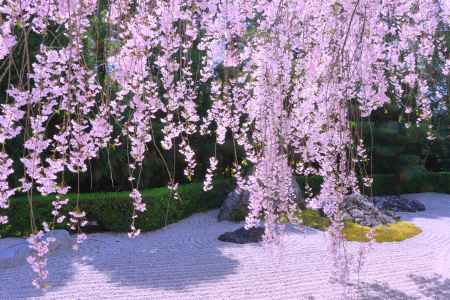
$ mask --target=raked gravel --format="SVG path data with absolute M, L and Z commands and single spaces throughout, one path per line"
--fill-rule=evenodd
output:
M 236 229 L 242 225 L 217 221 L 216 217 L 218 210 L 205 213 L 198 214 L 160 230 L 143 234 L 136 239 L 128 239 L 127 234 L 91 234 L 78 251 L 59 249 L 49 257 L 49 288 L 45 291 L 38 291 L 31 286 L 32 272 L 26 263 L 19 266 L 0 270 L 0 299 L 203 299 L 343 299 L 342 288 L 330 282 L 331 260 L 327 254 L 327 235 L 311 228 L 303 232 L 291 227 L 278 248 L 268 248 L 258 244 L 235 245 L 218 241 L 217 237 L 224 232 Z M 407 195 L 423 202 L 428 210 L 418 213 L 401 213 L 402 218 L 417 224 L 424 232 L 411 239 L 397 243 L 376 244 L 360 274 L 359 287 L 355 296 L 359 299 L 450 299 L 450 195 L 429 193 Z M 347 243 L 349 251 L 357 251 L 361 243 Z M 16 242 L 16 240 L 2 239 L 0 246 Z

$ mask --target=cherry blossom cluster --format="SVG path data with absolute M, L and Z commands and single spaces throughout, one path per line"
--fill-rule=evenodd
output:
M 32 206 L 32 194 L 36 190 L 43 195 L 55 194 L 60 195 L 66 194 L 70 187 L 65 185 L 60 176 L 66 170 L 76 173 L 86 171 L 86 161 L 95 157 L 100 147 L 106 146 L 111 125 L 105 119 L 107 109 L 96 103 L 96 99 L 99 89 L 95 83 L 94 73 L 86 68 L 82 61 L 82 39 L 90 23 L 88 18 L 94 13 L 97 5 L 96 0 L 72 0 L 68 1 L 32 0 L 16 1 L 6 0 L 0 2 L 1 23 L 1 58 L 8 59 L 17 45 L 13 30 L 19 30 L 21 35 L 27 39 L 29 29 L 41 34 L 45 33 L 50 24 L 59 24 L 65 28 L 64 34 L 69 40 L 68 44 L 57 49 L 42 43 L 39 53 L 35 58 L 35 62 L 27 72 L 28 83 L 19 82 L 7 90 L 8 96 L 6 103 L 2 104 L 0 132 L 2 144 L 22 133 L 25 139 L 24 145 L 25 155 L 21 159 L 25 172 L 21 180 L 20 192 L 27 192 Z M 32 229 L 33 234 L 29 241 L 37 254 L 28 259 L 38 277 L 34 283 L 43 282 L 47 276 L 45 269 L 46 262 L 44 258 L 49 241 L 34 225 Z M 2 179 L 3 196 L 11 196 L 13 190 L 7 187 L 7 176 L 13 171 L 6 154 L 1 157 L 5 161 Z M 58 200 L 53 203 L 54 207 L 53 214 L 57 223 L 64 222 L 64 216 L 59 215 L 61 207 L 68 202 Z M 51 123 L 57 132 L 50 135 L 48 130 Z M 18 124 L 26 114 L 25 126 Z M 83 236 L 79 235 L 77 239 L 81 241 Z M 59 124 L 56 120 L 62 120 Z
M 255 175 L 250 176 L 250 213 L 247 219 L 247 226 L 255 226 L 262 216 L 267 225 L 266 238 L 272 239 L 270 231 L 276 229 L 272 225 L 276 211 L 273 207 L 279 198 L 284 200 L 284 208 L 288 209 L 291 198 L 272 195 L 287 195 L 289 184 L 285 177 L 275 184 L 271 182 L 287 164 L 280 159 L 291 151 L 299 158 L 295 169 L 302 175 L 321 175 L 324 179 L 320 195 L 311 199 L 311 206 L 323 209 L 333 222 L 330 230 L 336 265 L 342 265 L 346 257 L 343 251 L 342 223 L 340 208 L 346 194 L 360 193 L 356 171 L 359 164 L 368 160 L 357 131 L 353 130 L 350 123 L 351 119 L 368 117 L 371 112 L 391 101 L 387 94 L 394 95 L 399 106 L 403 107 L 402 97 L 412 89 L 416 90 L 418 122 L 429 122 L 432 115 L 427 83 L 422 69 L 433 57 L 438 22 L 448 22 L 448 8 L 443 1 L 349 1 L 253 1 L 246 7 L 243 1 L 209 1 L 207 10 L 211 19 L 204 18 L 211 33 L 219 27 L 218 34 L 208 46 L 215 55 L 221 54 L 224 68 L 240 68 L 241 76 L 212 83 L 211 96 L 213 103 L 206 122 L 216 122 L 218 142 L 222 143 L 229 129 L 235 135 L 234 123 L 242 130 L 250 124 L 253 129 L 249 136 L 242 133 L 236 137 L 248 137 L 241 142 L 248 159 L 256 165 Z M 365 185 L 371 185 L 371 178 L 366 175 L 363 179 Z M 348 272 L 342 269 L 341 279 L 347 278 Z M 244 91 L 238 96 L 235 91 L 240 86 Z M 211 58 L 206 66 L 213 66 L 215 62 Z M 356 116 L 350 114 L 350 110 L 357 112 Z M 205 72 L 207 80 L 212 74 Z M 256 29 L 249 34 L 252 25 Z M 428 138 L 432 139 L 431 130 Z
M 0 144 L 3 145 L 9 140 L 13 139 L 21 133 L 21 127 L 18 123 L 24 117 L 24 112 L 20 109 L 24 103 L 24 99 L 22 98 L 14 104 L 1 104 L 2 113 L 0 116 Z M 10 186 L 8 179 L 10 175 L 14 173 L 13 166 L 13 161 L 5 151 L 3 146 L 0 155 L 0 209 L 7 209 L 9 206 L 9 198 L 15 194 L 17 190 L 16 188 Z M 0 214 L 0 225 L 8 223 L 8 217 Z
M 55 242 L 56 238 L 46 236 L 46 232 L 48 232 L 48 226 L 44 226 L 44 230 L 45 231 L 41 230 L 34 234 L 31 234 L 27 240 L 29 247 L 32 251 L 31 255 L 27 257 L 27 261 L 30 265 L 37 276 L 32 282 L 33 285 L 38 288 L 45 288 L 46 286 L 45 280 L 47 279 L 48 275 L 48 271 L 46 270 L 47 260 L 46 256 L 49 251 L 49 243 Z
M 135 228 L 135 219 L 138 217 L 137 212 L 144 212 L 146 209 L 146 205 L 143 201 L 141 193 L 136 189 L 134 189 L 130 194 L 130 196 L 133 201 L 133 213 L 132 218 L 131 231 L 128 235 L 133 238 L 138 236 L 140 233 L 140 229 Z
M 15 189 L 11 189 L 8 183 L 8 176 L 12 174 L 13 172 L 12 166 L 13 162 L 5 153 L 0 152 L 0 209 L 8 209 L 9 205 L 8 199 L 15 194 Z M 6 224 L 8 221 L 8 217 L 0 215 L 0 224 Z
M 349 272 L 343 246 L 341 207 L 346 195 L 360 192 L 359 171 L 368 160 L 360 129 L 352 127 L 351 122 L 366 118 L 375 110 L 393 101 L 409 116 L 416 115 L 417 124 L 424 123 L 429 127 L 428 139 L 433 141 L 431 88 L 424 70 L 436 53 L 445 64 L 440 69 L 448 74 L 450 62 L 442 53 L 442 38 L 436 34 L 438 27 L 450 21 L 450 4 L 444 0 L 303 0 L 126 0 L 110 1 L 106 14 L 97 13 L 97 0 L 0 0 L 0 62 L 12 61 L 14 50 L 26 46 L 18 37 L 27 39 L 31 30 L 45 36 L 53 25 L 61 27 L 65 42 L 56 46 L 43 41 L 35 58 L 26 57 L 30 63 L 22 81 L 10 83 L 0 110 L 0 210 L 8 208 L 9 199 L 18 190 L 27 193 L 31 206 L 33 193 L 56 196 L 52 213 L 57 223 L 65 222 L 60 210 L 68 203 L 64 196 L 70 189 L 79 192 L 77 186 L 68 186 L 63 175 L 69 171 L 77 177 L 88 170 L 89 162 L 99 156 L 100 150 L 126 141 L 129 165 L 130 196 L 133 206 L 129 237 L 136 237 L 140 231 L 135 225 L 138 214 L 145 211 L 146 205 L 139 191 L 146 153 L 152 148 L 165 160 L 165 154 L 180 155 L 185 159 L 184 175 L 189 178 L 194 176 L 197 168 L 196 153 L 189 140 L 195 135 L 211 135 L 219 148 L 229 140 L 245 157 L 235 157 L 233 172 L 239 190 L 251 193 L 247 228 L 265 222 L 265 240 L 275 240 L 282 227 L 277 222 L 279 214 L 291 215 L 296 208 L 292 175 L 321 175 L 324 179 L 320 193 L 314 197 L 307 186 L 306 192 L 310 206 L 323 209 L 333 222 L 330 228 L 331 246 L 337 266 L 342 266 L 340 278 L 345 281 Z M 86 43 L 94 14 L 109 26 L 106 56 L 108 82 L 100 83 L 96 71 L 85 62 Z M 19 135 L 24 137 L 24 156 L 20 159 L 25 171 L 18 188 L 10 186 L 9 177 L 13 171 L 13 163 L 4 146 Z M 30 242 L 37 255 L 28 259 L 42 282 L 47 276 L 44 258 L 48 245 L 42 231 L 32 227 Z M 88 223 L 78 204 L 68 215 L 70 228 L 78 233 L 75 248 L 87 237 L 80 229 Z M 209 191 L 218 165 L 216 151 L 210 157 L 203 189 Z M 168 187 L 172 196 L 178 200 L 177 183 L 164 160 L 169 176 Z M 208 91 L 209 105 L 206 113 L 198 110 L 202 91 Z M 244 163 L 254 166 L 247 179 L 243 171 Z M 363 184 L 370 187 L 372 180 L 368 174 L 363 174 Z M 411 104 L 404 96 L 414 92 L 417 100 Z M 0 215 L 0 225 L 8 221 L 6 216 Z M 113 123 L 122 128 L 116 136 Z
M 80 245 L 83 241 L 87 239 L 87 235 L 86 234 L 81 232 L 81 228 L 86 226 L 88 222 L 86 219 L 86 212 L 78 210 L 74 210 L 76 211 L 70 211 L 69 214 L 69 226 L 71 230 L 77 232 L 76 241 L 74 245 L 71 247 L 75 250 L 78 250 Z
M 56 200 L 52 201 L 53 211 L 52 209 L 52 214 L 56 220 L 56 223 L 60 224 L 63 223 L 66 218 L 66 216 L 65 215 L 61 215 L 61 210 L 63 206 L 68 204 L 69 203 L 69 199 L 60 200 L 60 196 L 58 194 L 56 197 Z
M 209 160 L 209 166 L 206 172 L 205 180 L 203 186 L 203 190 L 206 191 L 212 190 L 213 179 L 214 173 L 217 169 L 218 164 L 218 160 L 214 157 L 211 157 Z

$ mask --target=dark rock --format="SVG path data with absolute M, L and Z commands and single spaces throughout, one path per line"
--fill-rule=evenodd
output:
M 358 224 L 371 227 L 383 224 L 387 224 L 394 223 L 400 219 L 394 212 L 376 207 L 373 202 L 369 200 L 366 196 L 360 195 L 349 195 L 345 197 L 345 198 L 341 208 L 342 212 L 342 216 L 344 220 L 350 220 Z
M 405 197 L 393 195 L 383 196 L 372 197 L 372 201 L 374 202 L 375 206 L 381 209 L 390 210 L 397 212 L 414 212 L 423 211 L 426 209 L 424 204 L 418 200 L 405 198 Z
M 241 191 L 237 189 L 229 193 L 222 206 L 219 211 L 218 218 L 219 221 L 224 221 L 224 220 L 236 222 L 244 220 L 247 215 L 249 211 L 248 207 L 250 194 L 248 191 Z M 302 195 L 301 190 L 297 182 L 293 176 L 292 178 L 292 187 L 295 192 L 295 198 L 297 203 L 300 208 L 305 208 L 306 206 Z
M 218 240 L 225 242 L 237 243 L 238 244 L 254 243 L 261 242 L 264 234 L 264 228 L 262 227 L 257 227 L 251 228 L 247 230 L 243 227 L 240 228 L 232 232 L 227 232 L 223 234 L 218 237 Z
M 221 221 L 227 220 L 230 221 L 242 221 L 248 213 L 249 192 L 245 191 L 238 191 L 236 188 L 234 191 L 230 192 L 221 207 L 218 216 L 218 220 Z

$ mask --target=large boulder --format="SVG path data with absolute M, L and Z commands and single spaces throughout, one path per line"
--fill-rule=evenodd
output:
M 249 211 L 248 207 L 249 201 L 249 191 L 240 191 L 236 189 L 228 194 L 220 209 L 218 216 L 218 221 L 224 221 L 224 220 L 237 222 L 243 220 Z
M 218 237 L 218 240 L 225 242 L 238 243 L 236 244 L 256 243 L 261 242 L 264 234 L 264 228 L 262 227 L 255 227 L 248 229 L 248 230 L 243 227 L 240 228 L 232 232 L 227 232 L 223 234 Z
M 342 207 L 342 216 L 344 220 L 350 220 L 358 224 L 371 227 L 384 224 L 388 224 L 397 222 L 400 218 L 392 211 L 378 208 L 374 204 L 368 197 L 361 195 L 355 195 L 349 195 L 345 197 Z
M 388 196 L 380 196 L 372 197 L 372 201 L 374 202 L 375 206 L 381 209 L 387 210 L 391 210 L 397 212 L 414 212 L 423 211 L 426 209 L 424 204 L 418 200 L 406 198 L 402 196 L 390 195 Z
M 221 207 L 218 216 L 218 221 L 229 221 L 238 222 L 244 220 L 247 215 L 249 211 L 249 201 L 250 193 L 247 191 L 241 191 L 237 189 L 229 193 Z M 296 181 L 294 176 L 292 176 L 292 187 L 295 193 L 295 198 L 296 202 L 300 208 L 305 208 L 305 204 L 303 196 L 300 187 Z

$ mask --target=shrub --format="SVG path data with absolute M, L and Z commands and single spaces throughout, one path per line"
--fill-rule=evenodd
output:
M 403 180 L 401 184 L 401 193 L 414 193 L 429 192 L 450 193 L 450 172 L 413 172 L 406 175 Z
M 142 231 L 146 231 L 158 229 L 187 217 L 195 213 L 220 207 L 228 192 L 235 187 L 230 179 L 220 179 L 216 181 L 213 191 L 204 192 L 201 183 L 193 183 L 179 186 L 179 193 L 181 197 L 179 200 L 169 199 L 169 192 L 167 188 L 156 188 L 144 190 L 142 194 L 147 207 L 146 212 L 142 213 L 137 220 L 137 225 Z M 98 224 L 93 230 L 98 231 L 121 232 L 127 232 L 130 224 L 132 207 L 128 192 L 103 192 L 99 193 L 83 193 L 79 195 L 80 208 L 87 212 L 87 218 L 90 222 L 95 220 Z M 450 172 L 431 173 L 417 172 L 405 177 L 401 184 L 401 193 L 431 192 L 450 193 Z M 30 234 L 29 204 L 25 196 L 11 198 L 9 209 L 5 211 L 9 218 L 9 223 L 0 227 L 0 236 L 25 236 Z M 374 182 L 371 190 L 364 190 L 366 194 L 380 195 L 395 194 L 395 176 L 390 174 L 376 174 L 374 178 Z M 37 224 L 47 221 L 52 220 L 51 210 L 53 197 L 33 196 L 33 204 Z M 329 220 L 325 217 L 321 216 L 319 212 L 311 210 L 304 210 L 301 216 L 305 223 L 312 227 L 322 230 L 328 226 Z M 310 185 L 314 193 L 318 193 L 323 180 L 320 176 L 309 176 L 308 178 L 302 177 L 297 177 L 298 183 L 303 191 L 306 181 Z M 63 211 L 65 213 L 75 208 L 77 194 L 69 194 L 68 197 L 70 201 Z M 232 214 L 235 221 L 241 221 L 245 219 L 246 212 L 237 211 Z M 353 226 L 356 235 L 360 228 Z M 62 225 L 56 228 L 64 228 Z
M 375 242 L 395 242 L 402 241 L 420 234 L 422 230 L 412 223 L 402 221 L 392 224 L 375 226 Z M 298 213 L 297 215 L 302 221 L 304 225 L 310 227 L 323 231 L 327 229 L 331 223 L 327 217 L 322 217 L 319 211 L 308 209 Z M 344 228 L 343 232 L 345 239 L 349 241 L 368 242 L 367 234 L 371 228 L 363 226 L 347 220 L 344 223 Z
M 170 199 L 168 189 L 164 187 L 145 190 L 141 193 L 148 209 L 137 218 L 137 226 L 143 231 L 155 230 L 185 218 L 197 212 L 201 212 L 220 207 L 228 192 L 233 189 L 232 181 L 228 179 L 220 179 L 215 182 L 213 190 L 205 193 L 202 188 L 202 183 L 193 183 L 179 186 L 180 200 Z M 98 223 L 94 231 L 125 232 L 129 229 L 132 211 L 132 207 L 128 192 L 111 192 L 107 193 L 84 193 L 79 195 L 80 209 L 86 211 L 87 219 Z M 29 236 L 30 230 L 29 206 L 26 197 L 11 198 L 10 207 L 6 212 L 10 221 L 6 226 L 0 226 L 0 236 Z M 33 206 L 36 218 L 36 223 L 39 224 L 43 221 L 52 221 L 52 203 L 53 197 L 46 197 L 38 196 L 33 198 Z M 62 212 L 66 213 L 75 207 L 77 194 L 68 194 L 69 203 Z M 60 225 L 56 228 L 65 228 Z
M 396 223 L 385 225 L 380 225 L 375 227 L 375 241 L 380 243 L 387 242 L 397 242 L 405 240 L 413 237 L 421 233 L 423 231 L 412 223 L 401 221 Z M 367 234 L 370 230 L 369 227 L 364 226 L 347 221 L 346 220 L 345 225 L 343 232 L 345 238 L 350 241 L 364 242 L 368 242 Z
M 310 187 L 311 187 L 313 194 L 318 194 L 320 191 L 321 186 L 323 182 L 323 178 L 320 176 L 314 175 L 316 176 L 297 176 L 296 179 L 302 191 L 303 193 L 307 182 Z
M 305 209 L 307 210 L 300 211 L 297 215 L 304 225 L 310 227 L 321 230 L 325 230 L 329 227 L 331 223 L 329 219 L 329 218 L 322 216 L 319 211 L 310 209 Z
M 376 196 L 381 195 L 391 195 L 396 193 L 396 187 L 397 181 L 395 175 L 389 174 L 375 174 L 373 177 L 373 183 L 371 189 L 366 189 L 368 188 L 363 189 L 364 193 L 368 195 L 372 195 Z
M 391 195 L 395 194 L 399 191 L 401 193 L 414 193 L 429 192 L 450 193 L 450 172 L 425 172 L 420 169 L 411 170 L 400 175 L 400 181 L 398 181 L 397 176 L 393 174 L 373 174 L 373 184 L 371 188 L 362 187 L 363 193 L 370 196 L 387 195 Z M 310 176 L 307 178 L 299 176 L 297 180 L 303 192 L 306 180 L 308 180 L 309 184 L 312 188 L 314 194 L 316 194 L 320 191 L 320 187 L 323 181 L 320 176 Z
M 419 171 L 416 172 L 412 171 L 411 172 L 405 173 L 402 177 L 400 188 L 400 193 L 409 193 L 430 192 L 434 192 L 434 187 L 433 176 L 431 173 Z
M 434 184 L 434 191 L 436 192 L 445 193 L 449 193 L 450 195 L 450 172 L 440 172 L 438 173 L 432 173 L 433 175 L 432 179 Z

